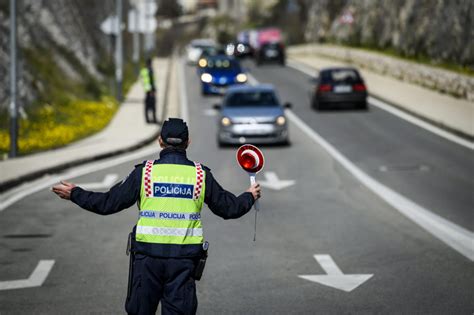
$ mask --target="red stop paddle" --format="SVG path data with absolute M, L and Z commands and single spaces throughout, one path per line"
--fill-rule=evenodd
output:
M 258 148 L 250 144 L 246 144 L 241 146 L 238 150 L 236 155 L 238 164 L 249 174 L 250 180 L 251 185 L 256 182 L 256 174 L 263 169 L 264 163 L 264 157 L 262 152 Z M 254 242 L 256 239 L 256 231 L 257 217 L 257 213 L 260 209 L 258 200 L 256 200 L 254 205 L 256 210 L 255 214 L 254 237 Z

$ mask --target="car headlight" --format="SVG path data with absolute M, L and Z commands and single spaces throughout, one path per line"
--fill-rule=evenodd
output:
M 204 58 L 200 58 L 202 59 L 199 59 L 198 63 L 199 67 L 203 67 L 202 68 L 207 66 L 207 60 Z
M 203 82 L 208 83 L 212 82 L 212 75 L 208 73 L 203 73 L 201 76 L 202 83 Z
M 247 80 L 247 75 L 242 73 L 241 73 L 237 75 L 236 78 L 237 82 L 242 83 L 246 82 Z
M 221 124 L 224 126 L 230 126 L 231 124 L 231 120 L 227 117 L 223 117 L 221 120 Z
M 276 124 L 281 126 L 285 124 L 286 122 L 286 118 L 283 116 L 279 116 L 276 120 Z

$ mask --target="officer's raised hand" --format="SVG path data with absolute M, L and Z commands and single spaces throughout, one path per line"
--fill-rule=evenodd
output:
M 259 183 L 255 183 L 251 185 L 247 191 L 248 192 L 252 193 L 254 200 L 256 200 L 260 198 L 261 196 L 261 188 Z
M 63 199 L 70 200 L 71 192 L 74 187 L 76 187 L 76 185 L 65 181 L 61 181 L 60 184 L 56 185 L 52 187 L 52 191 L 56 194 L 61 198 Z

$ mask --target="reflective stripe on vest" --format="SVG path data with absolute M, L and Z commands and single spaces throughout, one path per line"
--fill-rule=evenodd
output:
M 164 236 L 172 237 L 175 236 L 203 236 L 202 228 L 168 228 L 148 226 L 138 226 L 135 232 L 143 235 Z
M 200 213 L 178 213 L 166 212 L 147 210 L 141 210 L 139 215 L 142 217 L 158 219 L 162 219 L 183 220 L 200 220 L 201 216 Z
M 147 161 L 143 169 L 140 204 L 140 212 L 136 232 L 136 241 L 160 244 L 202 244 L 204 240 L 200 212 L 203 204 L 205 193 L 205 173 L 198 162 L 194 166 L 170 164 L 158 164 L 154 165 L 154 161 Z

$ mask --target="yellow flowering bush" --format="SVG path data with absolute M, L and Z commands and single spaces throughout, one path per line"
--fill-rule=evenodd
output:
M 90 101 L 82 100 L 72 101 L 66 105 L 52 106 L 54 105 L 45 105 L 31 114 L 27 120 L 20 120 L 20 124 L 18 145 L 20 154 L 30 153 L 60 147 L 85 137 L 103 129 L 110 122 L 118 107 L 117 103 L 111 97 L 105 97 L 98 101 Z M 4 153 L 8 152 L 10 144 L 9 129 L 2 129 L 0 132 L 0 152 Z

